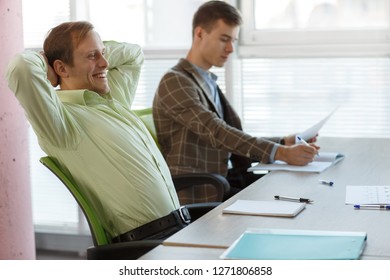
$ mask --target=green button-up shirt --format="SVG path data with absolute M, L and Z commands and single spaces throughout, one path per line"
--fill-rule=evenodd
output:
M 7 77 L 9 86 L 21 104 L 38 138 L 41 148 L 49 155 L 57 159 L 63 168 L 69 172 L 82 189 L 83 194 L 95 203 L 93 207 L 103 221 L 104 227 L 110 235 L 114 237 L 165 215 L 178 208 L 179 204 L 169 170 L 158 148 L 141 120 L 131 112 L 130 107 L 134 97 L 143 61 L 143 54 L 139 46 L 113 42 L 105 42 L 109 65 L 108 78 L 111 92 L 103 97 L 96 93 L 88 90 L 56 91 L 47 79 L 47 66 L 43 57 L 35 52 L 25 52 L 15 57 L 8 67 Z

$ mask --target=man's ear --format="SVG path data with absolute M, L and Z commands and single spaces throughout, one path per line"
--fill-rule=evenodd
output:
M 204 31 L 205 30 L 201 27 L 199 26 L 195 28 L 194 31 L 194 39 L 202 39 Z
M 66 64 L 63 61 L 59 60 L 55 60 L 53 64 L 53 68 L 56 74 L 61 78 L 65 78 L 69 77 L 68 69 Z

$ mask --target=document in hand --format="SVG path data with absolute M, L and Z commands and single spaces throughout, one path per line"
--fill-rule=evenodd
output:
M 269 216 L 294 217 L 306 207 L 306 203 L 302 203 L 274 200 L 276 201 L 263 201 L 241 200 L 237 200 L 232 204 L 224 209 L 223 208 L 223 213 L 228 214 L 252 215 Z
M 336 108 L 323 119 L 317 123 L 313 125 L 313 126 L 298 134 L 300 137 L 307 141 L 308 140 L 316 136 L 319 132 L 319 131 L 322 127 L 335 112 L 338 108 L 337 106 Z
M 285 162 L 281 161 L 276 161 L 271 164 L 265 164 L 259 163 L 249 168 L 248 167 L 248 171 L 255 171 L 266 170 L 270 171 L 279 170 L 291 171 L 302 172 L 315 172 L 319 173 L 325 170 L 331 166 L 335 164 L 344 159 L 344 155 L 337 153 L 324 152 L 320 152 L 319 155 L 314 158 L 314 161 L 304 166 L 300 166 L 290 165 Z
M 225 259 L 265 260 L 325 260 L 358 259 L 363 251 L 366 243 L 367 235 L 365 232 L 348 232 L 326 231 L 293 230 L 273 229 L 248 229 L 222 254 L 220 258 Z

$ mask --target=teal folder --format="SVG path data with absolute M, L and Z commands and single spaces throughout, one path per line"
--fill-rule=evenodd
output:
M 325 260 L 358 259 L 364 249 L 367 237 L 367 233 L 361 232 L 316 231 L 300 230 L 259 229 L 253 229 L 245 232 L 227 249 L 221 257 L 223 259 L 237 259 L 260 260 Z

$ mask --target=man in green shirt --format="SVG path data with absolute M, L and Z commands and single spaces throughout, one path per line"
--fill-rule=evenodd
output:
M 177 217 L 179 203 L 169 170 L 156 144 L 141 121 L 130 110 L 136 89 L 144 54 L 139 46 L 125 43 L 110 42 L 102 42 L 98 34 L 89 22 L 70 22 L 61 24 L 50 31 L 44 43 L 44 53 L 28 51 L 18 55 L 11 61 L 7 74 L 9 86 L 22 106 L 38 138 L 40 146 L 48 155 L 57 159 L 62 168 L 71 174 L 77 183 L 83 187 L 82 193 L 94 202 L 93 208 L 102 219 L 105 230 L 114 238 L 136 230 L 146 224 L 173 214 Z M 188 220 L 176 222 L 168 232 L 172 233 L 185 226 Z M 153 236 L 161 236 L 161 231 L 147 233 Z M 135 240 L 145 238 L 136 234 Z M 58 85 L 60 90 L 54 89 Z

